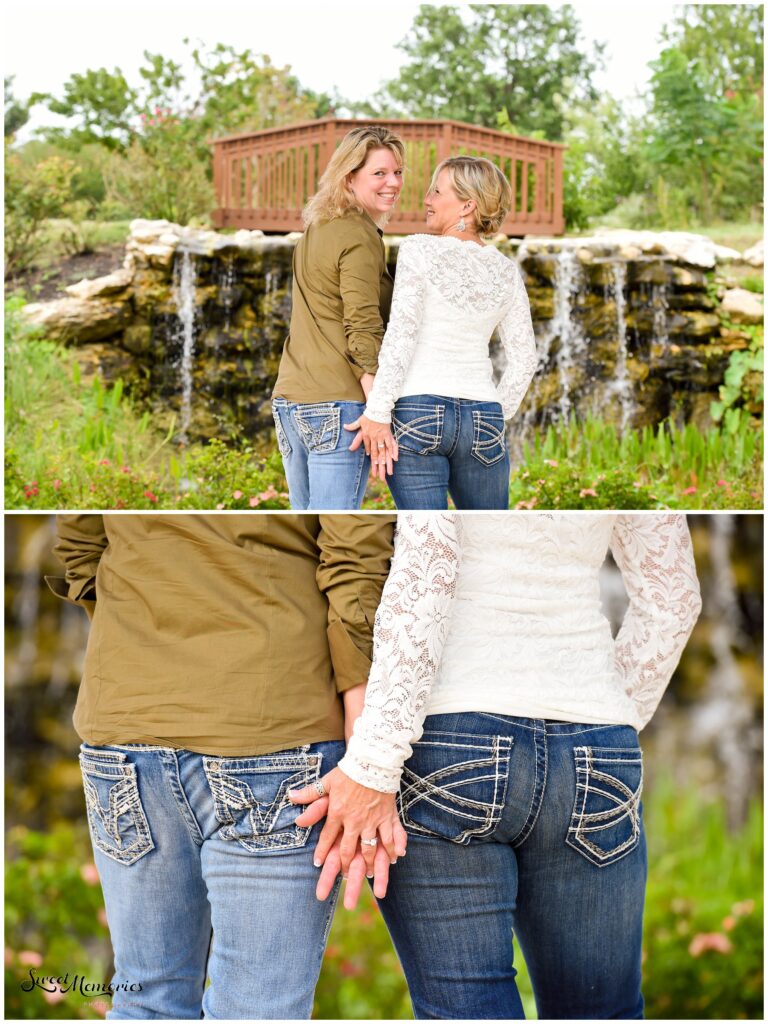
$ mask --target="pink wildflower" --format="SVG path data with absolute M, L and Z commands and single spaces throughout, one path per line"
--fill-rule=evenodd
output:
M 151 503 L 157 503 L 158 499 L 156 495 L 150 490 L 145 490 L 142 495 L 147 498 Z
M 43 963 L 43 958 L 38 952 L 30 950 L 22 950 L 18 956 L 19 961 L 22 965 L 40 968 Z
M 89 885 L 94 886 L 98 885 L 100 881 L 98 871 L 95 864 L 93 862 L 84 864 L 80 868 L 80 874 L 84 881 Z
M 598 497 L 597 491 L 592 488 L 584 488 L 579 492 L 579 497 Z
M 243 497 L 243 492 L 240 490 L 235 490 L 233 493 L 233 498 L 237 500 L 238 500 Z
M 687 495 L 697 493 L 697 488 L 696 486 L 692 486 L 688 488 L 687 488 L 682 491 L 682 494 Z
M 699 957 L 703 952 L 712 951 L 726 955 L 732 952 L 733 947 L 731 942 L 727 936 L 721 933 L 699 933 L 695 935 L 690 944 L 688 950 L 689 954 L 693 957 Z

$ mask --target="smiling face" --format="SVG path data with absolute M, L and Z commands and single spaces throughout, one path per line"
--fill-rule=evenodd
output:
M 471 230 L 473 226 L 473 220 L 472 215 L 476 205 L 473 200 L 463 200 L 459 198 L 453 186 L 449 170 L 445 167 L 440 173 L 436 181 L 425 196 L 426 223 L 430 231 L 439 234 L 444 234 L 453 229 L 463 216 L 466 220 L 467 228 Z
M 357 201 L 375 222 L 391 212 L 403 186 L 403 173 L 402 168 L 395 154 L 388 148 L 379 148 L 370 150 L 364 165 L 348 176 L 348 183 L 354 194 Z

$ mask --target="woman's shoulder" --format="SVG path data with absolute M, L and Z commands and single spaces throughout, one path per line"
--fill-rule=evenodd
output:
M 345 243 L 367 239 L 379 243 L 380 237 L 373 221 L 366 215 L 353 210 L 342 215 L 326 220 L 317 221 L 313 226 L 315 231 L 322 234 L 325 240 L 337 239 Z

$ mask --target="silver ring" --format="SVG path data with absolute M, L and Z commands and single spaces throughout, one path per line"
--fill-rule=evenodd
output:
M 366 845 L 374 847 L 378 844 L 378 838 L 375 837 L 370 839 L 360 839 L 361 845 Z
M 317 792 L 320 797 L 327 795 L 327 792 L 322 781 L 319 779 L 313 781 L 313 785 Z
M 378 448 L 384 448 L 386 447 L 385 443 L 381 442 L 377 443 L 377 445 Z

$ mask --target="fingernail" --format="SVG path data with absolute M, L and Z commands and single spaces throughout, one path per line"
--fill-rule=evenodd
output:
M 374 877 L 374 873 L 372 872 L 368 872 L 367 874 L 366 872 L 366 877 L 370 879 Z
M 322 867 L 322 862 L 318 860 L 314 860 L 314 862 L 313 862 L 315 867 L 318 868 Z
M 393 865 L 395 865 L 397 862 L 397 858 L 396 858 L 392 860 L 391 860 L 390 864 Z

